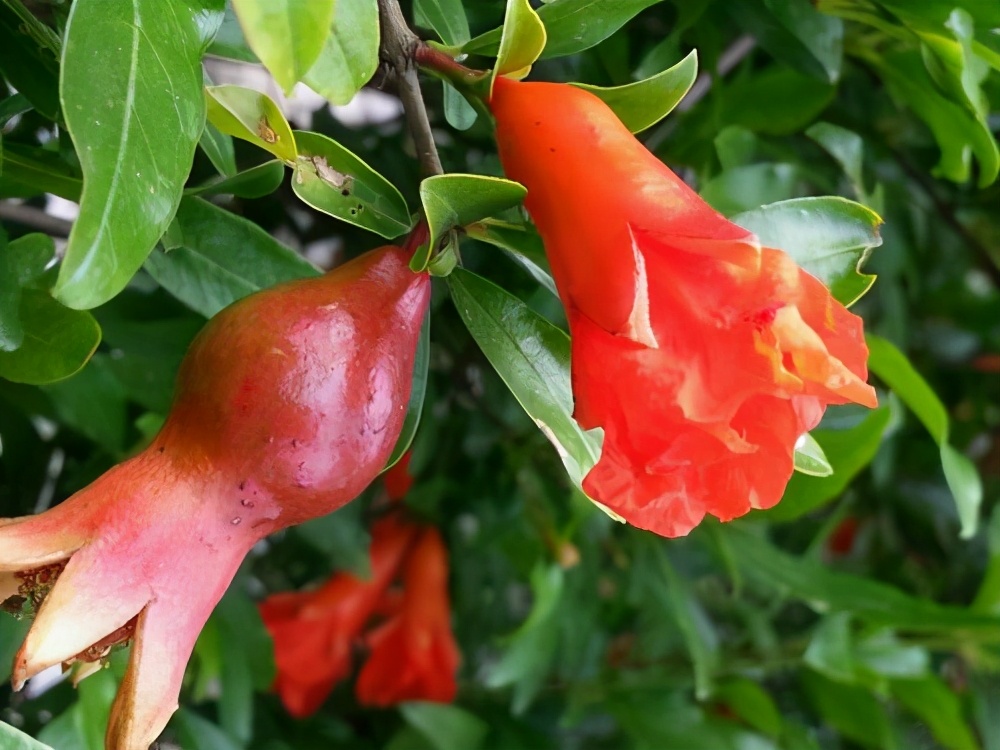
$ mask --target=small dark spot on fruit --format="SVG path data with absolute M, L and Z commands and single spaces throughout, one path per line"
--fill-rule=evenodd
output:
M 533 124 L 535 124 L 535 126 L 540 126 L 542 124 L 541 121 L 537 121 Z
M 157 449 L 160 454 L 164 453 L 165 449 L 165 446 L 161 446 Z
M 246 485 L 246 481 L 244 480 L 239 483 L 239 488 L 242 492 L 245 489 Z
M 557 150 L 553 147 L 550 147 L 549 150 L 551 153 L 555 153 L 556 151 Z
M 298 444 L 298 443 L 297 439 L 292 439 L 291 441 L 291 445 L 293 448 L 297 448 Z

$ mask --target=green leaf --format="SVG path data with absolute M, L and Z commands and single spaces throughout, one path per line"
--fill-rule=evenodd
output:
M 378 5 L 370 0 L 337 0 L 331 30 L 319 55 L 304 77 L 304 82 L 334 105 L 346 105 L 372 77 L 379 64 L 379 43 L 380 35 Z
M 6 244 L 0 231 L 0 351 L 13 352 L 23 344 L 25 331 L 20 316 L 20 310 L 23 287 L 36 286 L 55 253 L 54 241 L 49 236 L 39 233 L 28 234 Z
M 207 122 L 198 145 L 209 159 L 220 174 L 226 177 L 233 177 L 237 172 L 233 142 L 230 135 L 220 132 L 212 123 Z
M 8 724 L 4 722 L 0 721 L 0 744 L 6 750 L 53 750 L 53 748 L 34 739 Z
M 255 224 L 198 198 L 185 198 L 178 210 L 175 221 L 164 240 L 167 252 L 155 251 L 146 262 L 146 269 L 160 285 L 191 308 L 208 317 L 240 298 L 283 281 L 319 275 L 319 271 L 295 252 L 280 243 Z
M 258 65 L 260 62 L 247 43 L 238 19 L 231 3 L 227 3 L 224 17 L 218 32 L 208 50 L 208 54 Z
M 961 526 L 960 536 L 964 539 L 970 538 L 976 533 L 983 496 L 982 481 L 974 465 L 969 459 L 948 444 L 949 422 L 947 411 L 930 387 L 900 350 L 887 340 L 869 333 L 867 337 L 870 369 L 890 387 L 915 414 L 939 446 L 945 478 L 954 498 Z
M 578 83 L 571 84 L 596 95 L 609 106 L 632 133 L 638 133 L 655 124 L 671 112 L 689 91 L 697 76 L 698 60 L 696 51 L 692 51 L 682 60 L 673 66 L 645 80 L 610 88 Z
M 243 750 L 244 746 L 215 724 L 209 721 L 193 711 L 182 707 L 173 717 L 171 723 L 175 728 L 184 747 L 189 750 Z
M 470 39 L 469 23 L 461 0 L 414 0 L 414 16 L 416 25 L 428 27 L 435 31 L 444 43 L 451 46 L 460 46 Z
M 883 705 L 864 688 L 837 683 L 813 671 L 805 670 L 801 678 L 805 690 L 825 723 L 846 737 L 874 750 L 900 750 L 898 741 Z
M 35 384 L 51 383 L 71 376 L 83 367 L 96 349 L 101 337 L 100 328 L 90 313 L 67 308 L 42 291 L 26 289 L 22 292 L 19 308 L 19 317 L 24 329 L 23 343 L 14 351 L 0 351 L 0 377 L 16 382 Z
M 584 432 L 572 417 L 573 403 L 569 367 L 570 346 L 569 337 L 513 296 L 490 282 L 459 267 L 448 278 L 454 304 L 474 339 L 522 406 L 556 448 L 573 482 L 578 486 L 597 460 L 600 443 L 596 431 Z
M 466 710 L 450 705 L 419 701 L 411 701 L 400 704 L 400 712 L 408 724 L 425 736 L 436 750 L 477 750 L 482 744 L 489 730 L 488 724 Z
M 718 111 L 714 116 L 719 121 L 734 125 L 740 125 L 757 133 L 773 135 L 786 135 L 799 132 L 812 123 L 834 98 L 836 91 L 835 87 L 819 84 L 815 79 L 782 65 L 773 65 L 748 78 L 740 78 L 729 84 L 723 81 L 718 93 Z
M 758 163 L 728 169 L 705 183 L 700 191 L 701 197 L 719 212 L 728 216 L 755 209 L 763 202 L 768 203 L 779 202 L 790 198 L 796 191 L 796 184 L 801 178 L 800 169 L 795 165 L 784 163 Z
M 510 637 L 507 649 L 488 674 L 486 683 L 491 689 L 512 685 L 514 689 L 512 711 L 516 714 L 523 713 L 539 691 L 554 659 L 558 643 L 558 607 L 563 596 L 564 586 L 564 575 L 562 569 L 556 565 L 543 566 L 540 562 L 531 573 L 531 585 L 534 601 L 529 617 Z
M 280 185 L 284 176 L 284 165 L 279 161 L 273 160 L 256 166 L 228 177 L 214 179 L 200 186 L 186 189 L 184 195 L 210 195 L 229 194 L 244 198 L 259 198 L 273 193 Z
M 426 178 L 420 183 L 420 195 L 430 234 L 429 241 L 424 251 L 415 253 L 410 265 L 414 271 L 421 271 L 425 269 L 434 251 L 439 248 L 439 244 L 452 230 L 497 214 L 520 204 L 528 191 L 518 183 L 501 178 L 478 175 L 450 173 Z
M 738 24 L 755 38 L 762 47 L 777 58 L 825 83 L 834 83 L 839 79 L 842 61 L 844 28 L 842 19 L 819 13 L 809 0 L 744 0 L 732 4 L 730 11 Z
M 979 187 L 985 187 L 993 183 L 1000 172 L 1000 149 L 986 120 L 937 92 L 934 81 L 924 67 L 920 54 L 914 50 L 872 57 L 871 63 L 881 74 L 891 95 L 899 104 L 909 107 L 930 128 L 941 151 L 941 159 L 932 172 L 937 176 L 962 184 L 970 178 L 973 155 L 979 162 Z
M 713 698 L 727 707 L 739 718 L 758 731 L 773 737 L 779 735 L 782 730 L 782 716 L 770 694 L 754 681 L 746 678 L 737 677 L 725 681 L 717 686 Z
M 546 44 L 546 29 L 535 10 L 530 5 L 528 0 L 508 0 L 502 32 L 498 34 L 499 42 L 496 64 L 492 73 L 491 84 L 499 74 L 516 79 L 524 78 L 530 71 L 531 67 L 541 54 Z M 474 51 L 469 48 L 475 45 L 474 40 L 465 46 L 465 52 Z
M 541 7 L 537 14 L 548 37 L 547 45 L 543 34 L 541 42 L 545 52 L 539 51 L 544 59 L 574 54 L 594 46 L 613 34 L 641 11 L 662 0 L 552 0 Z M 500 29 L 495 29 L 473 39 L 463 47 L 463 52 L 489 55 L 503 49 Z M 504 68 L 503 75 L 518 68 Z M 537 58 L 537 54 L 527 63 L 528 67 Z M 504 30 L 509 22 L 505 20 Z
M 822 146 L 837 161 L 852 184 L 860 202 L 878 211 L 882 202 L 879 186 L 870 194 L 865 187 L 863 167 L 864 140 L 857 133 L 827 122 L 819 122 L 809 128 L 805 133 Z
M 875 276 L 859 273 L 872 248 L 882 245 L 877 227 L 883 222 L 876 213 L 860 204 L 838 197 L 816 197 L 795 199 L 765 206 L 731 217 L 734 222 L 756 233 L 762 245 L 783 250 L 803 268 L 824 283 L 838 301 L 849 307 L 874 284 Z
M 794 467 L 795 471 L 815 477 L 829 477 L 834 470 L 824 452 L 822 446 L 808 433 L 801 436 L 800 440 L 796 443 L 794 451 Z
M 60 42 L 54 33 L 21 5 L 0 2 L 0 74 L 41 113 L 51 120 L 57 121 L 60 117 L 59 82 L 59 64 Z
M 941 745 L 949 750 L 979 750 L 980 746 L 965 719 L 961 699 L 937 677 L 928 676 L 918 680 L 892 680 L 891 685 L 892 696 L 903 705 L 927 727 Z
M 352 502 L 332 513 L 310 520 L 291 529 L 291 533 L 320 552 L 325 556 L 330 568 L 334 570 L 346 570 L 358 577 L 366 579 L 371 577 L 371 562 L 369 550 L 371 535 L 368 527 L 369 519 L 365 516 L 366 508 L 362 503 Z
M 423 320 L 414 361 L 414 370 L 411 388 L 411 393 L 403 426 L 399 437 L 383 470 L 389 469 L 399 461 L 410 447 L 412 443 L 421 419 L 426 392 L 429 372 L 430 350 L 430 315 L 428 311 Z
M 335 11 L 335 0 L 232 0 L 232 4 L 240 23 L 246 40 L 252 50 L 287 94 L 307 73 L 320 55 L 331 29 Z
M 1000 638 L 1000 618 L 976 613 L 968 609 L 936 603 L 910 596 L 890 586 L 868 579 L 833 571 L 810 559 L 789 554 L 746 531 L 730 525 L 721 528 L 740 569 L 763 588 L 789 595 L 806 603 L 818 611 L 842 611 L 851 612 L 872 624 L 899 627 L 909 631 L 977 634 L 994 641 Z
M 301 200 L 316 209 L 355 225 L 372 231 L 388 239 L 397 237 L 409 231 L 411 224 L 409 209 L 401 194 L 392 184 L 353 153 L 331 139 L 319 133 L 296 131 L 295 136 L 299 149 L 292 182 L 293 190 Z
M 80 310 L 95 307 L 117 294 L 137 271 L 169 223 L 177 207 L 204 124 L 201 56 L 222 17 L 222 5 L 214 0 L 134 0 L 109 4 L 99 0 L 80 0 L 71 6 L 63 53 L 61 87 L 64 115 L 84 173 L 84 190 L 53 294 L 66 305 Z
M 514 224 L 496 220 L 488 219 L 471 225 L 466 228 L 467 235 L 474 239 L 491 244 L 504 250 L 506 254 L 525 269 L 540 284 L 557 297 L 558 293 L 551 274 L 541 238 L 533 226 L 528 224 Z
M 294 164 L 297 154 L 295 138 L 289 125 L 278 106 L 267 96 L 254 90 L 234 85 L 205 86 L 208 121 L 223 133 L 248 141 L 267 151 L 288 164 Z
M 47 150 L 14 143 L 4 142 L 0 155 L 2 162 L 0 172 L 4 180 L 0 181 L 0 197 L 27 197 L 47 192 L 72 201 L 79 201 L 82 190 L 82 181 L 76 171 L 57 154 Z
M 762 512 L 769 521 L 787 521 L 796 519 L 820 507 L 841 495 L 856 475 L 872 461 L 882 442 L 882 437 L 890 422 L 891 412 L 887 407 L 871 411 L 857 426 L 844 430 L 815 430 L 810 434 L 822 448 L 833 470 L 830 476 L 810 476 L 798 473 L 794 474 L 788 484 L 780 503 L 772 508 Z
M 120 457 L 125 449 L 126 410 L 125 393 L 121 383 L 116 379 L 110 366 L 110 356 L 99 353 L 93 356 L 84 368 L 73 377 L 44 387 L 44 391 L 52 402 L 59 420 L 72 429 L 85 436 L 100 446 L 112 456 Z

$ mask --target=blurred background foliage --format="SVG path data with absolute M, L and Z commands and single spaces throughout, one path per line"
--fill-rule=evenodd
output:
M 442 529 L 451 552 L 453 623 L 464 657 L 455 706 L 412 704 L 381 712 L 357 707 L 349 684 L 340 686 L 317 716 L 293 723 L 268 688 L 274 675 L 269 643 L 252 602 L 271 592 L 312 585 L 338 569 L 365 570 L 369 505 L 379 486 L 340 512 L 270 538 L 253 552 L 199 640 L 178 713 L 163 740 L 187 749 L 585 750 L 934 748 L 1000 750 L 1000 281 L 1000 110 L 1000 5 L 993 0 L 554 0 L 542 13 L 544 20 L 575 4 L 601 28 L 593 47 L 537 62 L 531 78 L 615 86 L 650 76 L 698 49 L 701 73 L 687 99 L 641 139 L 720 211 L 729 215 L 792 197 L 831 194 L 859 200 L 884 216 L 883 242 L 864 267 L 879 280 L 855 308 L 871 330 L 903 351 L 914 369 L 890 347 L 879 347 L 874 368 L 882 406 L 875 412 L 833 407 L 816 435 L 836 472 L 831 477 L 794 476 L 782 505 L 724 525 L 708 521 L 685 539 L 665 540 L 612 521 L 571 487 L 559 458 L 483 356 L 450 303 L 446 283 L 435 281 L 427 394 L 410 468 L 418 479 L 406 501 L 413 512 Z M 0 380 L 0 516 L 28 515 L 62 499 L 132 452 L 157 429 L 170 403 L 174 373 L 186 346 L 215 306 L 217 274 L 159 286 L 156 252 L 123 292 L 91 312 L 104 334 L 96 355 L 73 377 L 41 387 Z M 46 192 L 74 200 L 80 166 L 51 93 L 58 58 L 36 40 L 26 45 L 14 3 L 0 2 L 3 150 L 0 196 L 52 213 Z M 208 244 L 251 267 L 265 266 L 273 238 L 325 266 L 383 243 L 375 235 L 304 207 L 289 183 L 256 177 L 244 196 L 220 195 L 204 224 Z M 120 653 L 109 669 L 73 688 L 63 682 L 32 698 L 0 687 L 0 718 L 59 750 L 98 749 L 121 663 Z M 322 107 L 310 114 L 311 126 L 352 150 L 388 178 L 415 207 L 420 170 L 400 116 L 350 126 Z M 430 78 L 424 87 L 445 171 L 501 174 L 489 123 Z M 557 324 L 564 323 L 556 298 L 496 248 L 467 239 L 461 248 L 465 265 L 501 285 Z M 497 0 L 415 0 L 403 7 L 425 38 L 439 38 L 441 13 L 467 16 L 469 34 L 443 40 L 454 46 L 500 25 L 505 7 Z M 983 503 L 959 513 L 962 478 L 945 479 L 942 444 L 972 459 L 982 479 Z M 64 239 L 64 224 L 9 211 L 1 215 L 7 243 L 40 229 Z M 62 33 L 70 3 L 52 0 L 25 4 L 54 38 Z M 27 623 L 0 617 L 0 672 L 5 673 Z M 262 150 L 237 139 L 234 164 L 243 172 L 267 160 Z M 230 15 L 210 53 L 239 58 Z M 198 150 L 188 186 L 202 185 L 216 172 L 205 150 Z M 467 64 L 488 68 L 490 60 L 472 55 Z M 35 93 L 29 106 L 14 90 Z

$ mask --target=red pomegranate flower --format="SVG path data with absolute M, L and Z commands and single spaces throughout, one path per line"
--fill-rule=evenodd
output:
M 455 675 L 460 662 L 460 654 L 451 632 L 448 590 L 448 562 L 447 551 L 438 531 L 433 526 L 424 529 L 404 565 L 403 595 L 397 611 L 369 636 L 370 655 L 361 670 L 356 685 L 356 694 L 359 702 L 365 705 L 384 707 L 408 700 L 451 702 L 457 690 Z
M 265 626 L 273 638 L 277 672 L 275 687 L 289 713 L 297 717 L 305 717 L 315 713 L 336 684 L 351 674 L 354 646 L 360 640 L 363 629 L 382 599 L 419 531 L 415 525 L 401 523 L 394 514 L 382 519 L 373 526 L 370 553 L 371 575 L 367 580 L 345 573 L 334 576 L 323 586 L 313 591 L 281 593 L 269 597 L 259 606 Z
M 8 609 L 29 600 L 38 614 L 13 663 L 14 688 L 50 665 L 101 659 L 114 644 L 134 639 L 126 675 L 113 707 L 106 740 L 108 750 L 134 750 L 150 746 L 175 710 L 184 670 L 198 634 L 249 549 L 268 533 L 336 509 L 356 496 L 381 470 L 401 430 L 409 397 L 418 332 L 429 298 L 429 277 L 408 270 L 409 251 L 384 246 L 318 278 L 287 283 L 242 299 L 213 318 L 193 343 L 181 367 L 174 404 L 162 430 L 145 451 L 114 468 L 64 502 L 39 516 L 0 520 L 0 599 Z
M 854 402 L 874 407 L 876 394 L 867 383 L 867 355 L 861 320 L 846 310 L 819 281 L 801 269 L 782 251 L 761 247 L 755 236 L 716 213 L 637 140 L 598 97 L 565 84 L 524 83 L 498 78 L 491 99 L 501 160 L 508 176 L 528 187 L 526 206 L 541 235 L 570 324 L 575 417 L 584 429 L 603 427 L 605 436 L 601 459 L 584 480 L 584 491 L 631 523 L 666 536 L 686 535 L 708 512 L 724 521 L 777 503 L 792 472 L 794 444 L 819 422 L 827 405 Z

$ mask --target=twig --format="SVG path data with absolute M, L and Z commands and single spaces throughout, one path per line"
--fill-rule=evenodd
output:
M 51 235 L 62 237 L 68 237 L 73 223 L 51 215 L 41 209 L 30 205 L 6 202 L 0 202 L 0 219 L 15 222 L 31 228 L 41 230 Z
M 380 59 L 390 78 L 396 84 L 396 92 L 402 102 L 409 132 L 413 138 L 422 173 L 426 176 L 442 174 L 443 170 L 438 154 L 420 87 L 417 68 L 414 59 L 415 50 L 420 43 L 419 38 L 408 27 L 397 0 L 378 0 L 381 28 Z

